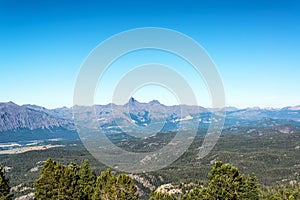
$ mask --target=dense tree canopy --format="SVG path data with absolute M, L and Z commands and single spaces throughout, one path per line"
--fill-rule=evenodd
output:
M 259 199 L 259 185 L 255 175 L 247 176 L 240 174 L 237 168 L 228 164 L 224 164 L 218 160 L 212 168 L 208 175 L 209 181 L 207 187 L 195 188 L 191 190 L 177 199 L 190 200 L 233 200 L 244 199 L 255 200 Z M 153 200 L 164 199 L 162 194 L 156 192 L 151 196 Z
M 288 185 L 284 185 L 266 186 L 261 188 L 261 195 L 260 193 L 261 199 L 268 200 L 296 200 L 300 199 L 300 184 L 298 183 L 296 184 Z
M 95 190 L 92 200 L 114 200 L 118 199 L 123 200 L 137 200 L 138 198 L 137 187 L 134 182 L 130 179 L 130 177 L 124 174 L 120 174 L 116 178 L 109 168 L 106 171 L 101 173 L 101 175 L 97 178 Z
M 93 200 L 138 200 L 137 186 L 129 176 L 125 174 L 120 174 L 117 176 L 109 169 L 103 172 L 97 177 L 93 174 L 88 161 L 85 161 L 79 166 L 73 163 L 67 165 L 63 165 L 52 160 L 48 159 L 40 171 L 40 178 L 36 180 L 34 185 L 35 189 L 35 199 L 57 199 L 66 200 L 70 199 Z M 256 176 L 253 174 L 249 176 L 240 173 L 237 168 L 229 164 L 224 164 L 218 160 L 214 165 L 208 175 L 208 183 L 188 191 L 183 194 L 171 194 L 154 191 L 150 194 L 150 200 L 174 200 L 178 199 L 185 200 L 237 200 L 242 199 L 255 200 L 259 199 L 266 200 L 295 200 L 300 199 L 300 184 L 296 183 L 289 186 L 270 186 L 268 187 L 259 185 Z M 4 176 L 4 170 L 0 166 L 0 200 L 9 199 L 9 189 L 8 181 Z
M 253 200 L 258 199 L 259 192 L 258 187 L 258 183 L 255 176 L 253 175 L 249 177 L 245 177 L 245 175 L 239 173 L 238 168 L 230 165 L 231 164 L 224 164 L 218 160 L 208 175 L 209 181 L 208 188 L 208 193 L 216 199 L 249 199 Z
M 176 197 L 174 195 L 166 193 L 158 192 L 152 192 L 150 195 L 150 196 L 149 200 L 176 200 Z
M 34 185 L 35 189 L 35 195 L 36 199 L 77 199 L 81 198 L 81 194 L 80 187 L 80 181 L 81 183 L 80 176 L 81 168 L 72 162 L 69 166 L 65 166 L 59 163 L 54 162 L 52 159 L 48 159 L 44 165 L 40 172 L 41 174 L 40 178 L 36 181 Z
M 255 175 L 253 174 L 249 176 L 243 175 L 245 174 L 240 174 L 237 168 L 229 164 L 224 164 L 218 160 L 212 168 L 208 175 L 209 181 L 206 187 L 205 186 L 201 187 L 195 188 L 182 195 L 174 196 L 166 193 L 156 192 L 152 192 L 150 199 L 153 200 L 176 199 L 187 200 L 245 200 L 243 199 L 252 200 L 296 200 L 300 199 L 300 184 L 296 183 L 289 185 L 263 186 L 259 184 Z
M 80 171 L 79 176 L 80 174 L 79 181 L 79 196 L 82 198 L 80 199 L 88 200 L 92 199 L 92 196 L 94 191 L 95 181 L 95 177 L 87 160 L 85 160 L 81 165 Z
M 104 172 L 102 172 L 100 176 L 96 178 L 93 174 L 88 161 L 85 161 L 79 166 L 73 163 L 66 166 L 56 162 L 49 158 L 40 171 L 40 178 L 36 180 L 34 185 L 35 191 L 35 199 L 51 199 L 72 200 L 76 199 L 85 200 L 116 200 L 114 199 L 123 200 L 131 199 L 133 200 L 138 199 L 137 187 L 130 177 L 124 174 L 121 174 L 116 177 L 109 168 Z

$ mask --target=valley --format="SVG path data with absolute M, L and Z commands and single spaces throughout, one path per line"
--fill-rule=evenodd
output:
M 137 184 L 143 198 L 150 194 L 151 190 L 165 184 L 181 185 L 182 184 L 195 184 L 206 181 L 206 175 L 215 161 L 220 160 L 226 163 L 230 163 L 238 167 L 240 171 L 246 174 L 250 174 L 254 172 L 261 184 L 265 185 L 288 184 L 295 181 L 300 183 L 300 132 L 289 134 L 275 133 L 271 130 L 262 129 L 260 134 L 243 132 L 233 134 L 227 133 L 223 133 L 214 149 L 205 158 L 200 160 L 196 158 L 197 150 L 201 145 L 203 140 L 203 136 L 198 135 L 187 152 L 171 165 L 158 171 L 154 172 L 135 174 L 130 174 Z M 12 186 L 17 186 L 21 184 L 22 188 L 27 187 L 26 191 L 21 189 L 15 192 L 16 197 L 32 192 L 33 182 L 39 175 L 39 170 L 45 160 L 50 157 L 59 162 L 66 164 L 73 162 L 78 164 L 87 159 L 90 161 L 93 170 L 97 175 L 107 167 L 94 159 L 79 140 L 73 141 L 46 141 L 43 145 L 51 145 L 57 147 L 42 150 L 30 151 L 18 154 L 4 155 L 0 155 L 0 164 L 5 167 Z M 141 148 L 140 141 L 129 141 L 127 142 L 120 142 L 118 145 L 124 148 L 128 147 Z M 154 137 L 149 143 L 159 143 L 159 141 L 167 141 L 172 137 L 172 133 L 161 134 L 159 139 Z M 117 169 L 111 169 L 117 173 Z
M 128 174 L 137 184 L 140 198 L 147 199 L 152 190 L 182 192 L 195 186 L 207 182 L 207 174 L 217 160 L 237 166 L 242 173 L 249 174 L 254 172 L 261 185 L 287 185 L 300 182 L 300 109 L 296 107 L 288 107 L 280 109 L 268 109 L 252 108 L 244 109 L 228 108 L 222 133 L 217 143 L 209 154 L 201 160 L 197 157 L 208 128 L 213 120 L 212 110 L 205 108 L 185 107 L 186 114 L 180 112 L 179 107 L 162 105 L 157 101 L 146 103 L 141 103 L 131 98 L 127 105 L 119 106 L 115 112 L 119 114 L 114 116 L 118 121 L 111 117 L 111 105 L 96 106 L 95 112 L 98 119 L 98 127 L 105 131 L 107 137 L 117 146 L 130 152 L 150 152 L 155 151 L 170 143 L 177 133 L 188 134 L 193 124 L 198 123 L 197 134 L 188 150 L 171 165 L 157 171 L 144 173 L 132 173 Z M 79 164 L 85 160 L 89 160 L 93 171 L 97 175 L 107 167 L 91 155 L 81 141 L 72 118 L 72 108 L 65 108 L 50 110 L 37 106 L 27 105 L 19 106 L 10 102 L 0 104 L 0 164 L 4 167 L 15 198 L 21 197 L 27 199 L 31 199 L 33 194 L 33 183 L 39 176 L 39 171 L 47 159 L 51 157 L 56 161 L 65 164 L 73 162 Z M 129 128 L 125 123 L 132 123 L 142 129 L 147 124 L 159 122 L 162 118 L 161 110 L 167 113 L 164 121 L 166 125 L 159 132 L 155 132 L 147 137 L 136 137 L 138 133 L 123 132 L 120 128 L 120 123 Z M 43 123 L 36 123 L 35 118 L 44 117 Z M 119 173 L 117 166 L 111 170 L 115 173 Z M 127 106 L 131 106 L 129 110 L 130 115 L 125 113 Z M 128 129 L 127 131 L 138 129 Z

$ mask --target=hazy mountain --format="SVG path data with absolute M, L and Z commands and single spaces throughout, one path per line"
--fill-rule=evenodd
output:
M 65 107 L 58 108 L 52 109 L 48 109 L 37 105 L 25 104 L 24 107 L 32 109 L 37 111 L 41 111 L 50 115 L 54 116 L 58 118 L 65 119 L 72 119 L 72 114 L 73 116 L 72 110 L 71 108 Z
M 296 106 L 292 106 L 283 108 L 282 110 L 296 111 L 300 111 L 300 105 Z
M 30 106 L 26 105 L 20 106 L 12 102 L 6 103 L 0 103 L 0 132 L 9 131 L 15 131 L 23 129 L 33 130 L 38 129 L 48 129 L 48 130 L 60 128 L 70 129 L 74 129 L 73 123 L 69 120 L 59 118 L 48 113 L 46 108 L 35 106 Z
M 230 118 L 235 118 L 251 120 L 258 120 L 264 118 L 283 119 L 287 119 L 296 121 L 300 122 L 300 110 L 300 106 L 296 106 L 298 107 L 286 107 L 281 109 L 259 108 L 258 107 L 254 108 L 239 109 L 231 111 L 227 111 L 227 117 Z
M 97 120 L 98 126 L 111 133 L 117 133 L 123 131 L 138 131 L 146 127 L 151 131 L 158 129 L 162 131 L 183 130 L 193 129 L 195 124 L 202 128 L 207 128 L 214 119 L 212 118 L 211 109 L 198 106 L 180 105 L 167 106 L 156 100 L 146 103 L 138 101 L 131 97 L 126 104 L 122 105 L 111 104 L 103 105 L 95 105 L 93 109 Z M 27 130 L 56 130 L 60 128 L 67 130 L 74 130 L 73 119 L 73 109 L 65 107 L 53 109 L 49 109 L 35 105 L 26 105 L 20 106 L 11 102 L 6 103 L 0 103 L 0 132 Z M 229 107 L 225 108 L 226 112 L 225 128 L 236 127 L 279 127 L 273 129 L 282 132 L 293 132 L 294 127 L 300 127 L 300 105 L 293 107 L 287 107 L 280 109 L 255 107 L 251 108 L 240 109 L 233 107 Z M 84 111 L 85 107 L 80 108 Z M 288 128 L 284 127 L 289 124 Z M 77 106 L 76 109 L 81 106 Z
M 160 126 L 162 122 L 166 124 L 162 130 L 168 131 L 176 129 L 181 119 L 182 120 L 193 119 L 192 115 L 196 117 L 198 121 L 200 116 L 199 114 L 205 112 L 209 112 L 206 108 L 195 106 L 180 105 L 168 106 L 162 104 L 156 100 L 151 101 L 148 103 L 142 103 L 134 99 L 135 98 L 130 98 L 128 102 L 124 105 L 120 105 L 110 104 L 102 106 L 97 104 L 95 107 L 99 124 L 102 127 L 112 129 L 118 125 L 124 127 L 129 126 L 135 124 L 135 130 L 137 126 L 144 127 L 152 125 L 155 130 L 156 125 Z

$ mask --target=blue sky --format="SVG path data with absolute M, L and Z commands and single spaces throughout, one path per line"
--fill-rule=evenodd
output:
M 204 47 L 216 64 L 223 80 L 228 105 L 242 107 L 260 106 L 265 107 L 271 106 L 278 107 L 300 104 L 300 86 L 299 82 L 300 68 L 300 3 L 296 1 L 213 1 L 208 0 L 202 1 L 77 1 L 26 1 L 0 0 L 0 102 L 13 101 L 19 104 L 36 104 L 51 108 L 63 106 L 72 106 L 74 85 L 81 65 L 90 52 L 102 41 L 115 34 L 130 29 L 144 27 L 162 27 L 177 30 L 191 37 Z M 146 101 L 154 97 L 167 104 L 172 104 L 174 99 L 170 94 L 166 95 L 162 88 L 149 87 L 136 93 L 137 99 Z M 144 55 L 148 55 L 148 61 L 157 59 L 158 53 L 144 53 L 124 59 L 124 65 L 130 65 L 131 61 L 139 60 Z M 204 92 L 202 86 L 194 85 L 199 94 L 200 104 L 206 106 L 210 105 L 206 95 L 200 96 Z M 100 92 L 96 96 L 96 103 L 108 103 L 109 95 Z M 107 80 L 118 75 L 107 73 Z M 161 61 L 173 61 L 166 55 Z M 111 89 L 107 82 L 107 92 Z

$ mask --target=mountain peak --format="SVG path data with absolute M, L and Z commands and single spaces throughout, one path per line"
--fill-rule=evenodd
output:
M 152 105 L 157 104 L 162 104 L 157 100 L 153 100 L 148 103 Z
M 128 99 L 128 104 L 132 104 L 139 103 L 137 100 L 132 97 L 130 97 L 129 101 Z
M 11 101 L 10 101 L 4 104 L 15 106 L 19 106 L 17 104 Z
M 10 131 L 14 131 L 22 129 L 30 130 L 41 129 L 46 129 L 65 128 L 69 128 L 73 129 L 73 123 L 67 120 L 61 119 L 55 116 L 48 114 L 47 109 L 34 105 L 26 105 L 20 106 L 12 102 L 8 102 L 6 103 L 0 103 L 0 113 L 1 117 L 0 122 L 0 132 Z
M 11 101 L 8 102 L 0 103 L 0 107 L 18 107 L 20 106 Z

